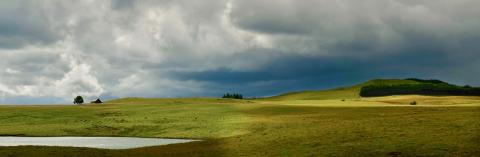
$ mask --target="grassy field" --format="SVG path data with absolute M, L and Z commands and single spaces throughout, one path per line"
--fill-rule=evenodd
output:
M 0 135 L 7 136 L 124 136 L 178 138 L 191 138 L 204 140 L 196 142 L 125 150 L 112 150 L 58 147 L 0 147 L 0 156 L 32 156 L 41 157 L 64 156 L 223 156 L 399 156 L 461 156 L 480 156 L 480 97 L 438 97 L 416 96 L 392 96 L 375 98 L 341 97 L 317 100 L 285 99 L 274 98 L 270 99 L 240 100 L 205 98 L 173 99 L 151 99 L 131 98 L 114 100 L 101 105 L 63 106 L 0 106 Z M 407 105 L 412 100 L 418 101 L 418 106 Z

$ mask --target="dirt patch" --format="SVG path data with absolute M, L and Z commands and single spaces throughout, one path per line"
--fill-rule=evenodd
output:
M 119 112 L 100 112 L 102 113 L 97 113 L 96 116 L 105 117 L 119 116 L 123 116 L 123 114 Z

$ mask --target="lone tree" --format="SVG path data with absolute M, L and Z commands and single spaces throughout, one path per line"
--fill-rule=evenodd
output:
M 76 98 L 75 96 L 73 103 L 76 104 L 80 104 L 84 103 L 83 97 L 81 96 L 77 96 Z

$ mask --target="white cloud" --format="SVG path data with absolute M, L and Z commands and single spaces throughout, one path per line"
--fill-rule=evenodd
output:
M 20 73 L 20 71 L 9 68 L 6 68 L 5 71 L 7 74 L 16 74 Z
M 91 98 L 98 97 L 104 92 L 102 85 L 98 82 L 97 78 L 91 74 L 91 66 L 86 64 L 79 64 L 72 60 L 71 65 L 71 71 L 67 72 L 61 80 L 57 80 L 53 83 L 55 96 L 71 98 L 77 95 L 81 95 L 91 99 Z

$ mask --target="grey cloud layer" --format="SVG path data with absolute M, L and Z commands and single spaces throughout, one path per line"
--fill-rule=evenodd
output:
M 37 45 L 50 44 L 56 41 L 60 37 L 55 30 L 55 29 L 50 20 L 54 20 L 44 14 L 41 10 L 31 8 L 39 7 L 39 3 L 35 1 L 12 1 L 9 0 L 0 2 L 0 46 L 3 48 L 9 48 L 13 49 L 21 47 L 28 45 Z
M 196 1 L 178 0 L 145 1 L 125 0 L 101 1 L 58 1 L 52 0 L 30 1 L 7 1 L 0 2 L 0 70 L 0 102 L 15 102 L 13 98 L 37 98 L 42 101 L 50 99 L 55 103 L 60 99 L 69 100 L 76 95 L 84 95 L 88 97 L 159 96 L 214 96 L 226 91 L 239 91 L 255 96 L 269 95 L 289 90 L 299 90 L 311 87 L 320 88 L 329 87 L 321 84 L 341 85 L 376 77 L 434 77 L 461 84 L 465 83 L 479 85 L 476 79 L 480 73 L 479 66 L 480 16 L 480 2 L 473 0 L 450 1 L 442 0 L 369 0 L 365 1 L 343 0 L 334 1 L 320 0 L 295 1 L 291 0 L 264 1 L 252 0 L 220 0 Z

